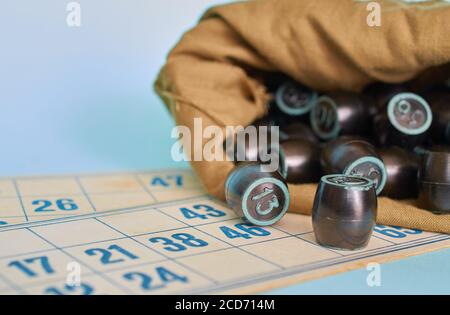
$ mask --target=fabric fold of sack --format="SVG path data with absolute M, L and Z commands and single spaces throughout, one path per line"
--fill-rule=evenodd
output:
M 195 118 L 202 118 L 203 128 L 210 126 L 246 126 L 267 113 L 267 94 L 261 78 L 271 73 L 281 72 L 310 87 L 322 91 L 342 90 L 359 91 L 368 84 L 377 81 L 395 83 L 413 79 L 423 72 L 448 67 L 450 60 L 450 5 L 443 3 L 408 5 L 394 1 L 381 1 L 381 26 L 371 28 L 367 23 L 368 11 L 366 2 L 315 0 L 258 0 L 238 3 L 216 7 L 207 11 L 196 26 L 186 33 L 170 53 L 155 84 L 155 89 L 167 106 L 174 118 L 177 125 L 184 125 L 193 131 Z M 450 215 L 436 215 L 416 207 L 412 201 L 398 201 L 380 197 L 377 223 L 438 232 L 450 233 Z M 224 200 L 224 183 L 228 174 L 235 167 L 231 161 L 191 161 L 190 163 L 209 193 Z M 289 185 L 291 196 L 290 212 L 309 214 L 312 207 L 316 185 Z

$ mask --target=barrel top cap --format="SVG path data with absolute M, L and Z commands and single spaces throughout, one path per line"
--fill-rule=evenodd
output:
M 310 119 L 311 127 L 318 137 L 324 140 L 328 140 L 336 138 L 340 132 L 340 128 L 338 118 L 338 107 L 335 101 L 331 97 L 323 95 L 318 98 L 315 105 L 312 109 L 310 115 Z M 324 111 L 326 108 L 326 115 L 319 111 Z
M 413 93 L 399 93 L 390 100 L 387 107 L 387 113 L 389 121 L 396 129 L 405 134 L 410 135 L 418 135 L 424 133 L 430 128 L 433 119 L 432 112 L 429 105 L 425 99 L 418 95 Z
M 242 209 L 244 213 L 244 216 L 250 223 L 261 226 L 266 226 L 271 225 L 277 222 L 284 216 L 288 209 L 290 202 L 290 195 L 287 187 L 285 183 L 280 180 L 275 178 L 261 178 L 253 182 L 246 190 L 242 198 Z M 262 220 L 253 216 L 252 211 L 248 208 L 248 204 L 252 199 L 252 192 L 260 186 L 267 184 L 271 184 L 276 187 L 283 193 L 284 199 L 281 206 L 282 208 L 277 215 L 268 220 Z
M 275 97 L 276 103 L 280 110 L 285 113 L 292 116 L 297 116 L 302 115 L 309 112 L 314 105 L 318 96 L 317 92 L 309 89 L 309 88 L 300 85 L 293 81 L 287 81 L 279 87 L 276 92 Z
M 326 175 L 321 178 L 321 181 L 326 184 L 332 185 L 348 190 L 368 191 L 374 187 L 374 181 L 365 177 L 348 175 L 340 174 L 329 174 L 331 175 Z
M 385 186 L 387 181 L 387 171 L 383 161 L 376 157 L 369 156 L 365 156 L 358 159 L 354 161 L 349 165 L 346 168 L 344 172 L 345 175 L 359 176 L 359 172 L 363 171 L 363 174 L 367 174 L 367 175 L 371 174 L 375 176 L 373 181 L 375 185 L 377 194 L 381 193 Z

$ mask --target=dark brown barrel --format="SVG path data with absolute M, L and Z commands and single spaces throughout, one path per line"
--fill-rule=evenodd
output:
M 364 96 L 355 93 L 347 92 L 334 92 L 320 96 L 311 111 L 310 118 L 310 124 L 316 136 L 323 140 L 330 140 L 342 135 L 366 135 L 370 130 L 370 116 L 369 112 L 370 108 L 368 101 Z
M 318 243 L 324 246 L 340 249 L 354 250 L 362 248 L 367 245 L 373 230 L 375 224 L 377 212 L 377 198 L 373 183 L 370 179 L 359 177 L 337 174 L 327 175 L 322 177 L 315 196 L 312 213 L 312 219 L 315 237 Z
M 280 145 L 284 153 L 284 157 L 287 170 L 286 173 L 286 181 L 292 183 L 307 183 L 316 182 L 320 179 L 321 173 L 320 154 L 320 150 L 317 143 L 315 143 L 302 139 L 293 139 L 280 142 Z
M 423 157 L 421 168 L 419 172 L 419 202 L 420 206 L 433 212 L 446 214 L 450 213 L 450 152 L 427 152 Z
M 399 147 L 382 148 L 378 152 L 385 165 L 387 173 L 387 179 L 386 184 L 382 192 L 382 195 L 396 199 L 416 198 L 418 193 L 418 180 L 419 160 L 418 156 Z

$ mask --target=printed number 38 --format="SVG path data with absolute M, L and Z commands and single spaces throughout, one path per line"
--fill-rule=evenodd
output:
M 208 245 L 207 242 L 187 233 L 179 233 L 171 235 L 174 240 L 166 237 L 155 237 L 148 239 L 152 243 L 162 243 L 162 245 L 166 245 L 163 248 L 168 251 L 175 252 L 183 251 L 187 249 L 187 247 L 203 247 Z

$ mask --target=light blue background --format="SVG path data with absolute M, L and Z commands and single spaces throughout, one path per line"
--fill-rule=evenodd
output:
M 82 27 L 73 29 L 66 25 L 66 4 L 70 1 L 56 0 L 5 0 L 0 3 L 0 144 L 0 176 L 11 175 L 119 171 L 181 166 L 170 159 L 170 131 L 173 124 L 166 110 L 152 90 L 152 84 L 169 50 L 181 36 L 182 32 L 193 26 L 206 7 L 226 1 L 189 0 L 80 0 Z M 382 265 L 382 287 L 372 289 L 366 285 L 367 271 L 363 269 L 275 291 L 277 293 L 450 293 L 450 249 Z

